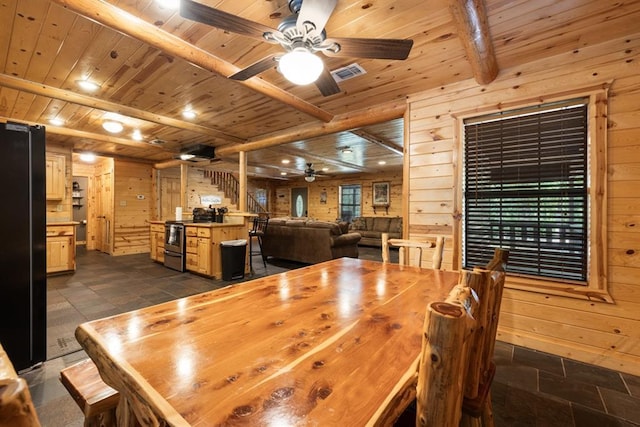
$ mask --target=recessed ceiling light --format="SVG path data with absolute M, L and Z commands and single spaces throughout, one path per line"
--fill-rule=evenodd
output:
M 282 176 L 286 176 L 287 174 L 287 172 L 281 172 L 280 175 Z
M 180 5 L 180 1 L 178 0 L 156 0 L 160 7 L 170 9 L 178 9 Z
M 197 115 L 195 111 L 188 109 L 190 110 L 185 110 L 182 112 L 182 116 L 187 119 L 195 119 Z
M 91 92 L 96 90 L 100 87 L 97 83 L 84 79 L 80 80 L 76 80 L 76 84 L 78 84 L 78 86 L 84 90 L 89 91 Z
M 107 120 L 102 123 L 102 127 L 107 131 L 111 133 L 118 133 L 122 132 L 123 128 L 123 124 L 117 121 Z
M 284 159 L 280 162 L 284 164 L 289 164 L 290 162 L 290 160 L 288 159 Z
M 195 157 L 195 155 L 194 154 L 184 153 L 183 154 L 179 154 L 181 155 L 179 156 L 181 160 L 189 160 Z
M 321 169 L 323 172 L 326 172 L 330 169 L 328 167 L 324 167 Z
M 94 162 L 96 158 L 95 154 L 91 153 L 81 153 L 80 156 L 80 160 L 84 162 L 90 163 Z
M 345 154 L 349 154 L 353 152 L 353 150 L 349 147 L 345 147 L 340 151 Z
M 386 161 L 382 160 L 377 163 L 380 165 L 385 165 L 386 163 Z
M 52 118 L 54 119 L 50 119 L 49 122 L 50 124 L 56 126 L 60 126 L 64 125 L 64 121 L 62 119 L 56 118 Z
M 140 131 L 141 130 L 136 129 L 132 134 L 132 138 L 137 141 L 142 141 L 143 137 Z

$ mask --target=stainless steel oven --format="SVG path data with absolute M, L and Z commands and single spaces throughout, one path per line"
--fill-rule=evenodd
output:
M 184 223 L 168 221 L 165 224 L 164 265 L 169 268 L 182 272 L 185 271 L 185 249 L 186 243 L 185 228 Z

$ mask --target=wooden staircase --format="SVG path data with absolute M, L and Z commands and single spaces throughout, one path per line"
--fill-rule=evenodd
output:
M 211 179 L 211 184 L 217 186 L 219 191 L 224 193 L 224 197 L 230 200 L 232 204 L 238 206 L 239 198 L 239 183 L 236 177 L 228 172 L 205 170 L 204 173 L 204 177 Z M 247 211 L 253 213 L 266 213 L 266 210 L 251 194 L 247 193 Z

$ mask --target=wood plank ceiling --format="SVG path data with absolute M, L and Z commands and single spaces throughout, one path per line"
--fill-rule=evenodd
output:
M 413 39 L 414 45 L 407 61 L 320 56 L 329 70 L 358 63 L 367 73 L 339 84 L 341 92 L 324 98 L 314 85 L 296 86 L 286 81 L 274 67 L 241 84 L 225 77 L 271 53 L 279 52 L 280 47 L 183 19 L 176 10 L 162 5 L 156 0 L 4 0 L 0 3 L 0 119 L 47 125 L 48 143 L 72 147 L 75 152 L 83 151 L 168 165 L 182 149 L 197 144 L 212 145 L 223 159 L 215 167 L 237 169 L 237 150 L 249 148 L 249 174 L 280 179 L 298 176 L 309 161 L 317 171 L 325 166 L 330 174 L 383 171 L 402 168 L 404 99 L 411 94 L 475 77 L 479 84 L 490 84 L 496 73 L 515 70 L 525 62 L 579 49 L 630 33 L 640 23 L 640 1 L 559 0 L 477 0 L 340 0 L 326 27 L 328 36 Z M 197 0 L 203 3 L 274 28 L 289 12 L 286 0 Z M 108 134 L 101 125 L 107 112 L 119 113 L 126 129 L 119 135 Z M 83 92 L 76 83 L 86 78 L 101 85 L 95 92 Z M 187 108 L 197 113 L 196 119 L 184 119 L 181 114 Z M 485 9 L 487 16 L 483 32 L 482 17 L 468 12 Z M 142 141 L 133 140 L 133 130 L 140 130 Z M 49 124 L 54 117 L 63 120 L 61 125 Z M 343 147 L 351 147 L 352 153 L 343 153 Z

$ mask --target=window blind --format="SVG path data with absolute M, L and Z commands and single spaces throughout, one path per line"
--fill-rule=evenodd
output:
M 510 273 L 580 281 L 585 281 L 587 276 L 588 240 L 588 200 L 587 107 L 583 99 L 567 103 L 543 106 L 537 109 L 491 116 L 465 121 L 464 128 L 464 181 L 463 266 L 467 268 L 486 264 L 493 254 L 493 247 L 510 248 L 509 265 Z

